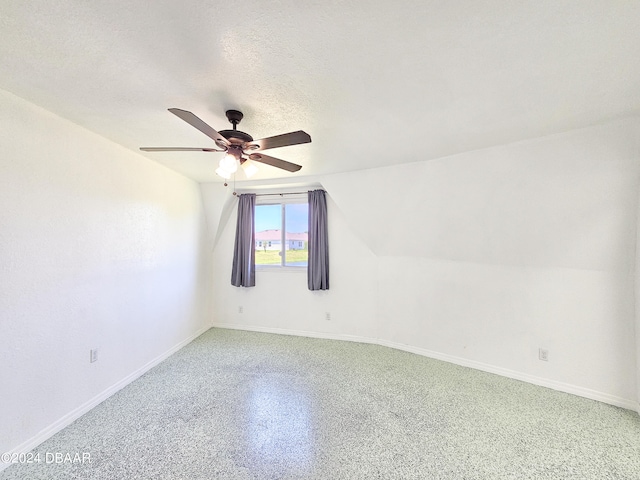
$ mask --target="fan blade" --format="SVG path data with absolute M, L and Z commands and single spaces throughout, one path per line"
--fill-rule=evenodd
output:
M 244 149 L 251 151 L 257 151 L 305 143 L 311 143 L 311 136 L 305 132 L 301 130 L 300 131 L 292 132 L 262 139 L 255 140 L 244 145 Z
M 263 154 L 259 154 L 250 154 L 248 158 L 251 160 L 269 165 L 286 170 L 290 172 L 295 172 L 301 169 L 302 166 Z
M 214 152 L 224 152 L 224 150 L 219 150 L 211 148 L 203 148 L 181 147 L 140 147 L 140 150 L 145 151 L 151 152 L 168 151 L 193 151 Z
M 170 108 L 169 111 L 199 130 L 206 135 L 214 140 L 218 146 L 226 146 L 230 145 L 230 142 L 202 120 L 191 112 L 175 108 Z

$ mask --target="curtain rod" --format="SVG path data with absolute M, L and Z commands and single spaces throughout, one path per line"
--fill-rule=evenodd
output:
M 260 194 L 256 194 L 256 196 L 277 196 L 292 195 L 305 194 L 309 192 L 307 191 L 303 191 L 305 192 L 295 192 L 275 193 L 270 193 Z

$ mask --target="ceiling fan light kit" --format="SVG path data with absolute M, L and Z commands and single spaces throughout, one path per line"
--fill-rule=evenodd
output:
M 233 155 L 228 153 L 219 161 L 219 167 L 226 171 L 230 173 L 235 173 L 237 169 L 237 158 Z
M 259 171 L 254 162 L 264 163 L 291 172 L 299 171 L 302 167 L 296 164 L 256 152 L 274 148 L 311 142 L 311 137 L 302 130 L 256 140 L 250 135 L 237 129 L 237 125 L 243 118 L 242 112 L 235 110 L 226 110 L 226 117 L 233 126 L 233 130 L 215 130 L 191 112 L 176 108 L 170 108 L 169 111 L 199 130 L 213 140 L 219 149 L 187 147 L 140 147 L 141 150 L 150 152 L 165 151 L 190 151 L 221 152 L 225 153 L 215 173 L 227 181 L 237 171 L 239 163 L 247 179 Z
M 259 168 L 253 163 L 249 160 L 245 160 L 243 159 L 241 166 L 243 170 L 246 177 L 250 178 L 254 175 L 259 171 Z

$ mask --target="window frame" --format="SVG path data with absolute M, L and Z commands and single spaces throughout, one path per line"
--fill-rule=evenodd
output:
M 280 242 L 281 264 L 269 264 L 265 265 L 255 264 L 256 272 L 261 271 L 266 271 L 281 272 L 285 271 L 298 272 L 306 272 L 308 267 L 308 259 L 306 265 L 286 265 L 286 251 L 285 247 L 286 243 L 286 230 L 285 226 L 286 218 L 286 204 L 306 204 L 308 207 L 308 198 L 306 194 L 288 194 L 282 194 L 281 196 L 271 195 L 263 197 L 257 197 L 256 202 L 256 207 L 270 205 L 278 205 L 281 207 L 280 226 L 281 233 L 280 238 Z

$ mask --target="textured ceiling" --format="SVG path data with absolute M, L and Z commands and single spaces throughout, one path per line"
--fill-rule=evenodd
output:
M 314 143 L 271 150 L 268 154 L 304 165 L 296 175 L 263 165 L 258 178 L 265 179 L 340 172 L 434 158 L 572 129 L 640 113 L 640 1 L 621 0 L 443 1 L 256 1 L 165 0 L 143 1 L 0 0 L 0 87 L 137 152 L 139 146 L 181 146 L 214 147 L 213 141 L 166 110 L 172 106 L 192 111 L 217 130 L 230 128 L 223 111 L 232 107 L 246 114 L 238 129 L 260 138 L 300 129 L 309 132 Z M 213 172 L 220 153 L 143 153 L 148 157 L 201 182 L 219 180 Z

